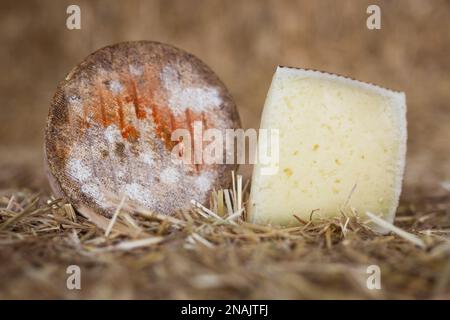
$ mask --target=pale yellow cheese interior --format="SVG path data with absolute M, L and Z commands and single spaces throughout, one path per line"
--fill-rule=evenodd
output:
M 362 215 L 367 211 L 381 215 L 391 223 L 394 218 L 400 194 L 403 174 L 406 148 L 406 107 L 404 94 L 395 92 L 372 85 L 338 76 L 314 71 L 279 67 L 274 75 L 265 104 L 261 122 L 261 129 L 279 129 L 279 157 L 277 173 L 272 175 L 261 174 L 262 165 L 256 164 L 254 168 L 249 206 L 249 217 L 252 222 L 277 225 L 289 225 L 297 222 L 293 215 L 309 221 L 312 211 L 315 217 L 330 217 L 352 212 Z

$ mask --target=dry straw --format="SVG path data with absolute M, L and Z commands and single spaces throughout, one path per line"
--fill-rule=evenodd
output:
M 316 213 L 311 214 L 312 220 L 306 221 L 297 217 L 298 225 L 284 228 L 251 224 L 246 221 L 245 205 L 248 200 L 248 183 L 244 184 L 241 176 L 233 174 L 233 184 L 229 189 L 215 190 L 211 195 L 208 208 L 193 199 L 191 210 L 168 216 L 149 211 L 124 198 L 109 197 L 117 204 L 117 209 L 111 220 L 99 215 L 88 208 L 81 208 L 78 214 L 69 203 L 59 199 L 45 199 L 25 191 L 1 191 L 0 196 L 0 278 L 2 284 L 0 298 L 66 298 L 70 297 L 93 298 L 264 298 L 270 299 L 285 298 L 450 298 L 450 195 L 422 199 L 417 203 L 404 203 L 400 208 L 394 226 L 372 214 L 367 214 L 372 222 L 391 231 L 387 236 L 378 234 L 350 208 L 342 209 L 339 217 L 324 220 Z M 83 291 L 72 292 L 65 289 L 65 267 L 77 263 L 84 271 Z M 380 266 L 382 274 L 382 290 L 369 290 L 366 285 L 367 267 L 374 264 Z

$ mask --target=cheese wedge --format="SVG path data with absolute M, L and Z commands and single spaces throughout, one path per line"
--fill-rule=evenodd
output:
M 298 222 L 294 215 L 307 221 L 312 217 L 330 217 L 352 212 L 362 216 L 368 211 L 379 215 L 389 222 L 393 221 L 400 196 L 404 170 L 407 134 L 406 127 L 406 106 L 404 93 L 396 92 L 340 76 L 314 71 L 283 67 L 278 67 L 273 78 L 264 107 L 260 128 L 279 130 L 279 157 L 276 172 L 265 173 L 263 164 L 255 164 L 254 168 L 249 205 L 249 220 L 254 223 L 278 225 L 290 225 Z

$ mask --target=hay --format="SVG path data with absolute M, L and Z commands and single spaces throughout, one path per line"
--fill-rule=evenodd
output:
M 322 219 L 316 216 L 314 222 L 298 219 L 300 226 L 281 228 L 251 224 L 245 221 L 245 202 L 248 198 L 248 183 L 243 187 L 242 178 L 237 176 L 231 189 L 213 191 L 209 209 L 193 200 L 192 210 L 169 217 L 150 212 L 124 199 L 115 199 L 118 208 L 112 221 L 83 208 L 83 214 L 75 213 L 71 205 L 62 200 L 39 196 L 27 191 L 4 190 L 0 194 L 0 275 L 2 286 L 0 298 L 86 298 L 213 299 L 232 298 L 239 299 L 380 298 L 398 299 L 413 298 L 450 298 L 450 195 L 438 198 L 425 198 L 415 203 L 403 203 L 396 218 L 394 234 L 379 235 L 357 216 L 345 214 L 333 219 Z M 66 268 L 74 263 L 82 269 L 82 290 L 69 291 L 66 287 Z M 368 266 L 376 264 L 381 268 L 382 290 L 369 290 L 366 285 Z

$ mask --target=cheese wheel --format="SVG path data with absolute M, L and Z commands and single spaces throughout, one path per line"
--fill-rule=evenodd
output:
M 155 212 L 169 214 L 189 208 L 191 199 L 206 203 L 211 190 L 228 184 L 234 165 L 187 163 L 174 158 L 172 153 L 175 147 L 180 147 L 181 140 L 173 140 L 172 134 L 179 128 L 193 134 L 194 123 L 200 124 L 203 130 L 214 128 L 221 130 L 240 128 L 240 122 L 236 107 L 229 93 L 224 85 L 208 66 L 191 54 L 168 45 L 156 42 L 141 41 L 121 43 L 106 47 L 93 53 L 71 71 L 59 86 L 51 104 L 45 135 L 45 148 L 47 169 L 50 183 L 55 193 L 68 199 L 77 207 L 85 206 L 108 217 L 115 211 L 116 203 L 110 199 L 125 197 L 138 205 Z M 191 146 L 198 142 L 201 136 L 192 137 Z
M 398 204 L 404 171 L 406 147 L 406 110 L 405 95 L 373 85 L 331 74 L 315 71 L 283 67 L 279 67 L 274 75 L 264 107 L 261 123 L 262 129 L 279 130 L 279 157 L 275 160 L 277 170 L 264 174 L 265 164 L 255 164 L 252 181 L 249 212 L 250 220 L 257 223 L 284 225 L 294 224 L 298 222 L 294 215 L 307 221 L 312 217 L 326 217 L 340 216 L 344 213 L 364 215 L 368 211 L 383 216 L 389 223 L 393 221 Z

